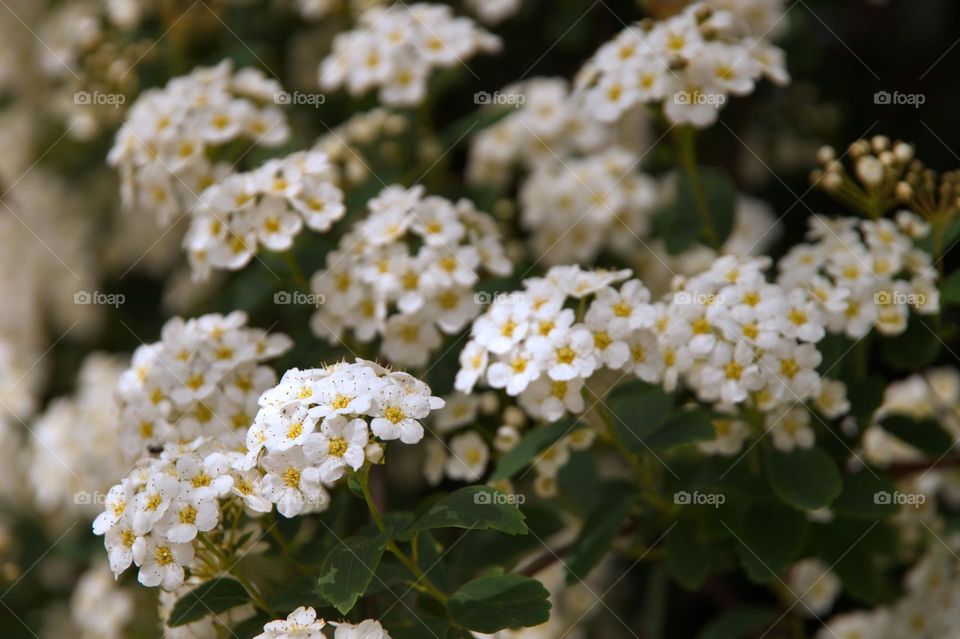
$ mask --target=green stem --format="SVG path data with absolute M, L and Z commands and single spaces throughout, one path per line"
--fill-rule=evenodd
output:
M 296 261 L 292 249 L 282 253 L 284 259 L 287 265 L 295 284 L 307 293 L 312 292 L 308 282 Z
M 697 167 L 695 140 L 696 131 L 693 127 L 685 125 L 677 128 L 675 134 L 679 159 L 689 179 L 696 204 L 697 212 L 701 219 L 704 232 L 704 239 L 708 245 L 716 250 L 720 250 L 720 243 L 711 216 Z
M 398 559 L 417 579 L 415 584 L 422 584 L 424 592 L 428 594 L 445 606 L 447 605 L 448 596 L 438 589 L 413 560 L 397 546 L 392 539 L 386 544 L 386 549 Z M 369 487 L 369 467 L 366 467 L 356 474 L 364 499 L 376 526 L 382 533 L 385 529 L 383 518 L 374 500 Z

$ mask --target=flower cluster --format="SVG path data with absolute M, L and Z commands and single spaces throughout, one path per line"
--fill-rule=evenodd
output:
M 253 639 L 325 639 L 325 635 L 321 631 L 328 626 L 335 628 L 334 639 L 390 639 L 390 635 L 377 621 L 370 619 L 365 620 L 356 625 L 345 622 L 327 622 L 321 618 L 317 618 L 314 608 L 301 606 L 289 614 L 285 620 L 276 620 L 268 622 L 264 627 L 264 632 L 258 635 Z
M 494 25 L 500 23 L 516 14 L 520 9 L 522 4 L 522 0 L 466 0 L 466 6 L 486 24 Z
M 129 468 L 116 440 L 119 412 L 114 396 L 124 366 L 117 360 L 105 355 L 94 353 L 85 360 L 78 374 L 78 387 L 73 396 L 60 398 L 50 403 L 44 413 L 33 422 L 28 477 L 38 506 L 45 512 L 66 511 L 88 512 L 98 508 L 94 496 L 104 493 Z
M 291 340 L 282 334 L 271 335 L 259 329 L 246 327 L 247 315 L 238 311 L 227 315 L 211 314 L 188 320 L 173 318 L 164 325 L 160 342 L 141 346 L 134 352 L 131 368 L 124 372 L 119 383 L 121 446 L 128 459 L 137 459 L 147 451 L 171 443 L 189 442 L 202 435 L 215 438 L 227 448 L 235 449 L 244 442 L 247 429 L 256 415 L 258 399 L 262 391 L 276 384 L 275 372 L 261 363 L 289 350 Z
M 407 189 L 391 185 L 368 203 L 370 214 L 343 236 L 339 248 L 327 254 L 327 268 L 314 274 L 312 284 L 313 292 L 324 296 L 325 302 L 313 316 L 312 327 L 316 334 L 336 343 L 349 326 L 360 341 L 369 342 L 379 335 L 383 337 L 381 352 L 386 359 L 400 365 L 421 367 L 427 362 L 431 351 L 441 344 L 440 330 L 449 334 L 459 332 L 480 310 L 472 290 L 483 270 L 500 276 L 508 274 L 511 268 L 494 221 L 464 198 L 454 203 L 437 196 L 424 196 L 422 186 Z
M 832 333 L 842 333 L 853 339 L 861 337 L 875 327 L 883 335 L 896 335 L 906 330 L 910 307 L 924 315 L 936 314 L 940 309 L 936 277 L 929 253 L 915 246 L 914 241 L 927 235 L 930 226 L 908 211 L 900 211 L 895 220 L 862 220 L 851 218 L 828 219 L 817 215 L 809 218 L 809 242 L 795 245 L 779 262 L 779 283 L 786 288 L 803 290 L 819 323 L 824 323 Z
M 286 517 L 297 516 L 300 512 L 327 508 L 328 499 L 325 487 L 339 480 L 348 470 L 359 471 L 366 461 L 378 464 L 384 453 L 382 442 L 398 440 L 406 444 L 415 444 L 422 439 L 424 432 L 420 420 L 444 405 L 443 399 L 432 396 L 429 386 L 406 373 L 387 370 L 372 362 L 358 360 L 354 364 L 342 363 L 324 368 L 286 371 L 279 385 L 263 393 L 259 401 L 261 408 L 247 434 L 247 448 L 251 457 L 260 456 L 259 463 L 266 473 L 260 483 L 263 495 Z
M 667 20 L 630 26 L 600 48 L 578 75 L 577 87 L 583 92 L 588 110 L 603 121 L 614 121 L 639 104 L 660 104 L 669 121 L 704 128 L 714 123 L 729 94 L 741 96 L 752 92 L 757 81 L 764 76 L 781 85 L 789 80 L 782 51 L 761 38 L 754 37 L 739 30 L 740 21 L 730 13 L 699 2 Z
M 70 603 L 71 620 L 79 631 L 79 639 L 122 639 L 126 636 L 125 627 L 134 618 L 135 610 L 134 593 L 119 586 L 105 561 L 99 558 L 83 575 L 77 583 L 72 595 Z
M 657 185 L 653 179 L 633 169 L 638 162 L 634 154 L 617 147 L 610 147 L 603 151 L 580 159 L 541 163 L 522 186 L 519 197 L 522 209 L 520 220 L 522 226 L 531 233 L 530 242 L 535 254 L 541 256 L 546 264 L 592 263 L 605 247 L 627 254 L 636 249 L 637 239 L 647 235 L 657 197 Z
M 195 277 L 207 278 L 210 268 L 240 270 L 256 255 L 258 245 L 277 252 L 288 250 L 304 224 L 314 231 L 325 232 L 344 215 L 343 192 L 335 184 L 335 170 L 324 153 L 317 151 L 297 152 L 284 158 L 271 160 L 253 171 L 230 175 L 205 190 L 191 209 L 191 226 L 184 241 Z
M 503 186 L 509 181 L 512 168 L 518 164 L 530 170 L 543 162 L 597 151 L 618 141 L 613 125 L 597 121 L 584 111 L 581 102 L 571 97 L 568 82 L 562 78 L 533 78 L 506 87 L 490 96 L 491 108 L 509 106 L 514 110 L 494 124 L 485 128 L 472 137 L 467 170 L 468 179 L 473 183 Z M 645 128 L 641 124 L 620 139 L 644 139 Z
M 407 118 L 386 108 L 380 107 L 371 110 L 354 114 L 342 123 L 330 129 L 328 133 L 320 137 L 313 148 L 328 155 L 345 185 L 357 185 L 369 178 L 379 160 L 385 159 L 398 161 L 404 147 L 404 137 L 408 132 L 408 122 Z
M 255 144 L 274 146 L 285 142 L 290 135 L 286 117 L 272 102 L 282 87 L 258 70 L 250 68 L 234 72 L 228 60 L 214 67 L 198 68 L 189 74 L 173 79 L 164 88 L 144 91 L 132 106 L 108 156 L 109 164 L 118 168 L 122 179 L 121 195 L 125 207 L 154 213 L 161 224 L 166 224 L 189 208 L 204 189 L 231 170 L 227 166 L 214 164 L 209 157 L 212 150 L 239 139 L 245 139 Z
M 359 95 L 379 86 L 379 98 L 384 103 L 394 105 L 415 105 L 423 100 L 429 75 L 433 69 L 452 67 L 479 52 L 491 52 L 500 49 L 499 39 L 481 29 L 469 18 L 456 17 L 448 6 L 423 3 L 408 5 L 401 3 L 388 7 L 374 7 L 361 14 L 356 29 L 338 34 L 334 39 L 332 53 L 320 63 L 320 85 L 329 90 L 345 86 L 352 95 Z
M 252 498 L 253 489 L 244 471 L 251 472 L 242 453 L 224 453 L 216 441 L 202 438 L 185 445 L 168 444 L 157 457 L 143 457 L 129 475 L 107 492 L 104 511 L 94 520 L 93 533 L 104 536 L 111 569 L 117 577 L 133 563 L 139 568 L 138 581 L 148 587 L 160 586 L 167 591 L 177 589 L 184 583 L 185 571 L 194 562 L 200 542 L 197 536 L 214 530 L 220 522 L 223 503 L 234 495 L 242 497 L 246 506 L 254 512 L 270 512 L 270 504 L 261 498 Z

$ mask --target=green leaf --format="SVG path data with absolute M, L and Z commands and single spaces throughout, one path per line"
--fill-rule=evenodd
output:
M 410 539 L 418 531 L 440 528 L 461 528 L 475 530 L 491 529 L 510 534 L 527 534 L 527 529 L 523 514 L 516 505 L 510 503 L 507 495 L 487 486 L 467 486 L 443 497 L 436 502 L 411 526 L 397 537 L 403 540 Z
M 886 382 L 881 376 L 871 376 L 864 379 L 846 383 L 847 393 L 851 407 L 850 412 L 860 423 L 867 423 L 874 412 L 882 403 Z
M 221 577 L 206 582 L 184 595 L 176 601 L 167 622 L 168 626 L 175 627 L 196 621 L 210 614 L 216 614 L 249 602 L 249 596 L 244 588 L 236 579 Z
M 527 465 L 537 454 L 563 437 L 571 429 L 571 423 L 566 420 L 530 429 L 517 444 L 500 459 L 491 477 L 491 481 L 499 481 L 510 478 Z
M 448 607 L 452 620 L 471 630 L 483 633 L 493 633 L 503 629 L 536 626 L 548 622 L 550 610 L 549 593 L 539 581 L 519 575 L 507 574 L 495 576 L 483 577 L 468 582 L 450 597 Z
M 790 562 L 797 558 L 801 552 L 807 535 L 808 524 L 805 513 L 786 506 L 774 504 L 756 504 L 746 512 L 736 548 L 749 578 L 757 583 L 765 583 L 777 580 Z
M 777 613 L 774 609 L 759 607 L 741 607 L 722 614 L 704 627 L 697 639 L 745 639 L 770 626 L 777 619 Z
M 610 544 L 620 530 L 633 504 L 634 489 L 628 484 L 615 482 L 609 482 L 601 487 L 596 502 L 585 521 L 579 535 L 570 549 L 565 562 L 568 584 L 584 580 L 593 568 L 610 550 Z
M 842 491 L 842 479 L 833 460 L 821 449 L 815 447 L 807 449 L 796 449 L 788 453 L 773 450 L 767 457 L 767 474 L 776 495 L 786 503 L 803 510 L 813 510 L 828 506 Z
M 393 530 L 388 528 L 378 535 L 357 535 L 338 542 L 328 554 L 321 565 L 318 587 L 319 593 L 343 614 L 348 613 L 353 607 L 357 600 L 367 589 L 375 574 Z
M 667 533 L 665 540 L 666 552 L 666 568 L 671 577 L 684 588 L 690 591 L 695 591 L 700 587 L 710 571 L 710 557 L 703 545 L 696 540 L 693 533 L 682 525 L 677 525 Z
M 901 415 L 892 415 L 882 420 L 880 425 L 885 430 L 899 439 L 925 453 L 938 457 L 949 451 L 954 446 L 954 440 L 939 424 L 936 420 L 931 419 L 915 420 L 909 417 Z
M 678 176 L 675 200 L 657 214 L 656 229 L 663 240 L 668 252 L 672 255 L 678 254 L 689 248 L 698 240 L 705 241 L 705 229 L 698 208 L 698 201 L 688 174 L 684 172 Z M 732 230 L 735 213 L 735 191 L 733 183 L 725 171 L 713 167 L 696 167 L 700 185 L 715 233 L 721 244 L 726 240 Z
M 635 453 L 646 448 L 645 439 L 660 429 L 669 417 L 673 407 L 674 397 L 661 388 L 641 383 L 633 383 L 618 388 L 611 396 L 608 403 L 612 416 L 612 426 L 622 444 Z
M 946 304 L 956 305 L 960 304 L 960 270 L 957 270 L 944 279 L 941 288 L 941 303 Z
M 710 412 L 703 409 L 681 411 L 673 415 L 655 432 L 645 441 L 653 450 L 665 450 L 673 447 L 712 439 L 714 435 Z
M 886 475 L 878 471 L 864 469 L 859 472 L 845 476 L 843 490 L 831 507 L 836 514 L 853 518 L 875 521 L 894 515 L 900 509 L 892 500 L 885 497 L 894 494 L 896 488 L 892 480 Z
M 935 328 L 930 326 L 927 319 L 912 314 L 906 330 L 900 335 L 882 340 L 881 352 L 885 361 L 893 368 L 903 371 L 912 371 L 921 369 L 932 363 L 940 353 L 942 344 L 936 333 Z

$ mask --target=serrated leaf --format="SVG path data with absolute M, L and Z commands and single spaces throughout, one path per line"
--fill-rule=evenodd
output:
M 954 440 L 940 425 L 936 420 L 930 419 L 917 420 L 903 415 L 893 415 L 883 419 L 880 424 L 882 428 L 899 439 L 925 453 L 938 457 L 949 451 L 954 446 Z
M 236 579 L 221 577 L 206 582 L 195 588 L 176 601 L 167 622 L 168 626 L 175 627 L 196 621 L 210 614 L 216 614 L 249 602 L 249 596 L 244 588 Z
M 542 624 L 549 620 L 551 606 L 547 589 L 537 580 L 514 574 L 507 574 L 478 578 L 466 583 L 449 598 L 448 607 L 452 620 L 471 630 L 483 633 L 492 633 L 509 628 L 530 627 Z
M 563 437 L 571 429 L 571 423 L 565 420 L 529 430 L 517 444 L 500 459 L 491 477 L 491 481 L 499 481 L 510 478 L 528 464 L 537 454 Z
M 389 527 L 378 535 L 357 535 L 338 542 L 327 555 L 322 564 L 317 585 L 319 594 L 345 615 L 351 610 L 359 597 L 365 592 L 374 576 L 392 532 Z
M 802 510 L 812 510 L 829 506 L 842 490 L 842 479 L 834 461 L 821 449 L 815 447 L 807 449 L 796 449 L 790 452 L 773 451 L 767 455 L 767 474 L 776 495 L 786 503 Z
M 406 541 L 419 531 L 440 528 L 461 528 L 475 530 L 491 529 L 510 534 L 527 534 L 527 529 L 523 513 L 509 499 L 507 495 L 487 486 L 467 486 L 443 497 L 436 502 L 412 525 L 397 537 Z

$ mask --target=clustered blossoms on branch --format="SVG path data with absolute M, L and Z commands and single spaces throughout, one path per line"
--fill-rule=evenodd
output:
M 164 88 L 145 91 L 132 106 L 108 156 L 108 163 L 118 168 L 121 178 L 121 193 L 124 206 L 129 209 L 145 210 L 156 215 L 160 224 L 165 225 L 190 208 L 203 190 L 233 169 L 227 164 L 211 160 L 212 151 L 236 140 L 245 140 L 252 144 L 278 146 L 289 138 L 289 129 L 285 116 L 272 102 L 281 89 L 280 85 L 257 69 L 249 68 L 234 72 L 229 59 L 215 67 L 197 68 L 189 74 L 171 80 Z
M 283 334 L 268 334 L 260 329 L 246 327 L 247 316 L 237 311 L 225 316 L 214 314 L 188 320 L 173 317 L 163 328 L 161 342 L 140 346 L 133 355 L 131 368 L 121 376 L 118 394 L 120 405 L 120 442 L 127 459 L 135 460 L 149 450 L 171 443 L 189 442 L 200 436 L 215 438 L 227 448 L 235 449 L 244 442 L 247 430 L 257 412 L 257 401 L 262 392 L 276 383 L 275 371 L 261 363 L 287 351 L 293 343 Z
M 208 276 L 211 267 L 230 270 L 240 270 L 256 255 L 258 245 L 276 253 L 289 249 L 304 224 L 314 231 L 325 232 L 344 215 L 343 193 L 335 183 L 335 171 L 326 155 L 320 151 L 297 152 L 284 158 L 271 160 L 253 171 L 230 175 L 205 190 L 190 211 L 192 215 L 191 225 L 184 242 L 195 277 L 202 279 Z
M 686 8 L 682 13 L 662 21 L 641 23 L 627 28 L 611 41 L 603 45 L 578 75 L 576 87 L 583 92 L 589 112 L 604 121 L 615 121 L 638 104 L 661 104 L 666 117 L 673 123 L 688 123 L 701 128 L 712 125 L 729 94 L 741 96 L 753 92 L 756 82 L 763 76 L 781 85 L 789 81 L 782 50 L 762 39 L 753 37 L 739 28 L 741 23 L 734 14 L 699 3 Z
M 936 315 L 940 309 L 936 270 L 931 263 L 931 255 L 914 244 L 929 233 L 929 225 L 908 211 L 899 211 L 895 221 L 848 218 L 829 219 L 819 216 L 809 217 L 809 243 L 796 244 L 780 261 L 778 282 L 788 289 L 803 289 L 814 306 L 808 310 L 818 323 L 824 323 L 831 333 L 842 333 L 857 340 L 875 327 L 883 335 L 898 335 L 906 330 L 911 306 L 921 315 Z
M 269 622 L 264 626 L 264 632 L 253 639 L 326 639 L 326 635 L 321 632 L 325 627 L 330 626 L 336 628 L 332 639 L 391 639 L 389 635 L 377 621 L 370 619 L 365 620 L 356 625 L 345 622 L 328 622 L 321 618 L 317 618 L 315 610 L 311 607 L 305 607 L 301 606 L 289 614 L 285 620 L 277 620 Z
M 573 156 L 595 152 L 618 142 L 615 126 L 601 122 L 586 113 L 581 102 L 571 97 L 568 82 L 562 78 L 533 78 L 505 87 L 497 92 L 497 101 L 488 108 L 510 108 L 514 110 L 500 120 L 478 132 L 471 139 L 467 177 L 473 183 L 506 187 L 516 164 L 530 170 L 544 162 L 552 162 Z M 643 140 L 645 131 L 645 120 L 639 117 L 634 129 L 620 139 Z
M 426 364 L 431 352 L 441 344 L 440 330 L 450 335 L 459 331 L 481 311 L 474 298 L 473 287 L 484 271 L 497 275 L 508 275 L 511 269 L 495 221 L 464 198 L 454 203 L 438 196 L 423 196 L 423 186 L 407 189 L 392 185 L 368 202 L 369 214 L 342 237 L 338 249 L 327 254 L 327 269 L 313 274 L 312 289 L 326 301 L 313 316 L 312 327 L 316 334 L 333 342 L 338 341 L 349 327 L 360 341 L 369 342 L 379 335 L 383 337 L 380 351 L 387 360 L 400 365 L 420 367 Z
M 262 493 L 286 517 L 325 509 L 330 503 L 325 488 L 340 479 L 348 470 L 359 471 L 366 461 L 379 464 L 385 454 L 382 442 L 398 440 L 406 444 L 415 444 L 423 438 L 424 430 L 419 420 L 443 406 L 443 400 L 432 395 L 428 386 L 407 373 L 387 370 L 372 362 L 358 360 L 354 364 L 342 363 L 323 368 L 287 371 L 278 386 L 267 391 L 260 398 L 260 410 L 247 435 L 247 449 L 253 458 L 265 451 L 258 461 L 266 473 L 260 483 Z
M 449 6 L 421 3 L 409 5 L 400 3 L 389 7 L 374 7 L 361 14 L 355 29 L 338 34 L 334 39 L 332 53 L 322 61 L 320 69 L 320 85 L 330 91 L 345 86 L 351 95 L 360 95 L 375 87 L 379 87 L 379 99 L 387 105 L 415 105 L 423 100 L 431 71 L 436 68 L 448 68 L 460 64 L 477 53 L 498 51 L 501 45 L 499 38 L 479 28 L 472 19 L 455 16 Z
M 520 224 L 531 233 L 530 244 L 534 253 L 542 257 L 546 264 L 592 263 L 605 247 L 627 255 L 636 251 L 639 239 L 647 236 L 658 195 L 657 184 L 651 177 L 634 170 L 638 162 L 634 154 L 617 147 L 612 147 L 581 159 L 569 159 L 563 162 L 543 162 L 522 185 L 519 197 L 522 209 Z

